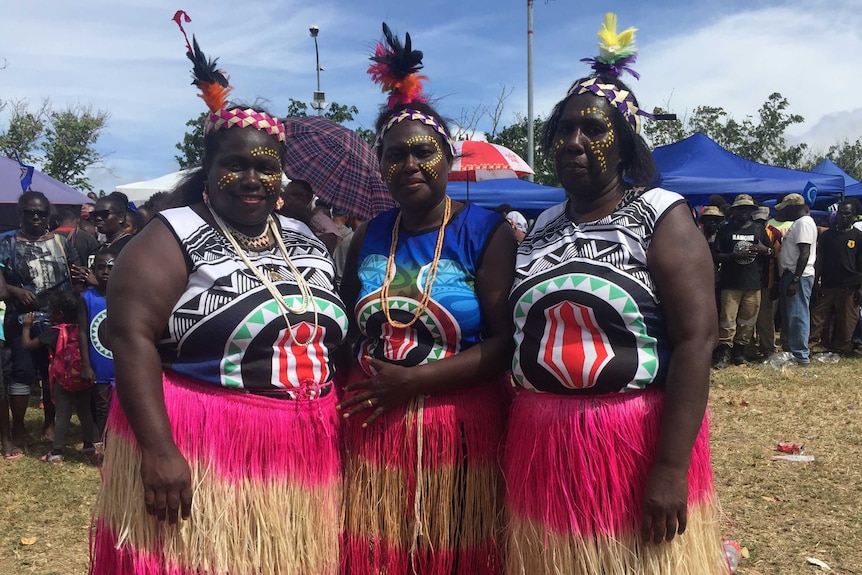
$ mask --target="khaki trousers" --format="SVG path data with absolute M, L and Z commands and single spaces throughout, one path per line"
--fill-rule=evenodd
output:
M 719 317 L 719 343 L 731 347 L 743 348 L 751 341 L 760 307 L 761 293 L 760 289 L 748 290 L 735 290 L 723 289 L 720 294 L 721 306 Z

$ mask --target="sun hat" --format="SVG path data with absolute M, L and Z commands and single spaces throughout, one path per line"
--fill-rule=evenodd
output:
M 766 206 L 758 206 L 752 214 L 752 219 L 755 220 L 765 221 L 769 220 L 770 214 L 769 208 Z
M 725 216 L 723 212 L 717 206 L 709 205 L 703 209 L 701 214 L 701 218 L 706 217 L 713 217 L 724 218 Z
M 776 209 L 782 209 L 788 206 L 800 206 L 805 205 L 805 201 L 802 195 L 796 193 L 792 193 L 786 195 L 780 203 L 776 204 Z
M 512 222 L 515 228 L 522 232 L 526 233 L 528 229 L 528 223 L 525 217 L 520 212 L 516 211 L 511 211 L 506 214 L 506 219 Z
M 730 206 L 733 208 L 747 206 L 755 207 L 756 205 L 751 195 L 745 194 L 740 194 L 735 197 L 733 204 Z

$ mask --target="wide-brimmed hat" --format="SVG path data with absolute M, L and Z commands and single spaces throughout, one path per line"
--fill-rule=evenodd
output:
M 770 212 L 768 206 L 761 206 L 756 208 L 752 215 L 753 220 L 765 221 L 769 220 Z
M 802 195 L 796 193 L 792 193 L 786 195 L 780 203 L 776 204 L 776 209 L 782 209 L 788 206 L 800 206 L 805 205 L 805 201 Z
M 733 208 L 745 206 L 755 207 L 756 205 L 754 201 L 752 196 L 747 194 L 740 194 L 735 197 L 733 204 L 730 206 Z
M 718 206 L 709 205 L 704 208 L 701 214 L 701 218 L 708 217 L 713 217 L 724 218 L 725 216 Z

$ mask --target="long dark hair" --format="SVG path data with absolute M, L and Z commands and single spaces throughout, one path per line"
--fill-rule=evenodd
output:
M 619 141 L 621 159 L 618 170 L 621 177 L 637 186 L 649 186 L 655 182 L 657 175 L 655 164 L 648 146 L 642 137 L 636 133 L 633 127 L 625 117 L 615 106 L 611 105 L 611 111 L 610 116 L 614 132 Z M 540 140 L 540 147 L 546 155 L 551 155 L 555 136 L 562 113 L 574 93 L 571 93 L 560 101 L 556 105 L 545 123 Z M 617 88 L 630 92 L 636 106 L 638 101 L 627 85 L 617 78 L 603 75 L 595 76 L 601 84 L 614 84 Z M 575 85 L 590 78 L 582 78 L 573 83 Z

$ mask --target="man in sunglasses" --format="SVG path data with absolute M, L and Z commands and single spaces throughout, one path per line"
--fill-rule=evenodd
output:
M 42 393 L 45 419 L 43 433 L 50 439 L 53 434 L 54 412 L 47 372 L 48 363 L 47 348 L 31 353 L 23 349 L 21 342 L 22 326 L 19 318 L 28 312 L 45 312 L 43 322 L 34 324 L 33 338 L 38 336 L 38 329 L 44 329 L 50 316 L 48 302 L 51 293 L 71 290 L 73 274 L 81 275 L 78 253 L 65 236 L 48 232 L 48 219 L 51 208 L 50 203 L 41 192 L 27 191 L 20 196 L 18 203 L 20 225 L 16 232 L 0 239 L 0 264 L 8 288 L 7 307 L 4 323 L 6 345 L 10 350 L 11 373 L 8 381 L 4 381 L 12 414 L 11 436 L 15 446 L 23 448 L 27 440 L 24 425 L 24 419 L 32 386 L 41 379 L 44 383 Z M 0 417 L 7 418 L 9 413 L 4 412 Z

